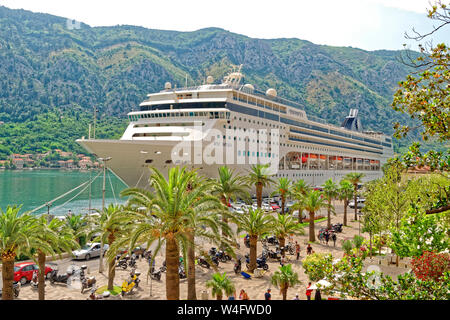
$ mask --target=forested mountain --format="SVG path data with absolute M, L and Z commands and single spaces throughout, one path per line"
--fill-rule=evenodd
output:
M 340 124 L 351 108 L 358 108 L 364 128 L 392 133 L 392 119 L 408 121 L 407 117 L 393 111 L 390 105 L 398 82 L 412 71 L 397 60 L 400 51 L 369 51 L 348 47 L 335 47 L 320 45 L 297 39 L 255 39 L 216 28 L 209 28 L 191 32 L 161 31 L 132 26 L 92 27 L 81 23 L 78 29 L 68 24 L 65 18 L 22 10 L 13 10 L 0 6 L 0 120 L 11 127 L 15 124 L 24 130 L 24 126 L 16 123 L 27 123 L 29 128 L 40 129 L 32 127 L 39 115 L 49 112 L 63 115 L 68 119 L 85 118 L 96 106 L 102 118 L 117 117 L 124 125 L 126 113 L 135 109 L 148 93 L 161 90 L 167 80 L 179 87 L 185 85 L 186 77 L 189 85 L 202 84 L 207 75 L 212 75 L 218 82 L 230 69 L 230 64 L 243 64 L 244 81 L 263 91 L 270 87 L 276 88 L 278 95 L 302 103 L 309 114 L 323 118 L 334 124 Z M 72 121 L 74 126 L 86 126 L 67 133 L 65 138 L 74 140 L 87 133 L 87 121 Z M 20 145 L 0 136 L 3 152 L 19 152 Z M 27 145 L 29 152 L 42 147 L 42 140 L 53 138 L 41 135 Z M 6 132 L 5 127 L 0 131 L 10 139 L 16 135 Z M 62 149 L 70 149 L 73 143 L 69 143 Z

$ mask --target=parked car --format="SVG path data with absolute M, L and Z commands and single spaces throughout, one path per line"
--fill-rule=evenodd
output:
M 279 206 L 276 204 L 272 203 L 271 205 L 270 203 L 270 207 L 272 211 L 275 211 L 279 213 L 281 212 L 281 210 L 280 206 Z
M 101 244 L 99 243 L 88 243 L 80 249 L 72 252 L 74 256 L 74 259 L 83 259 L 88 260 L 91 258 L 100 256 L 100 252 Z M 103 255 L 105 254 L 109 247 L 109 245 L 108 244 L 104 244 L 103 251 Z
M 299 215 L 299 210 L 295 210 L 292 214 L 292 217 L 298 219 Z M 306 218 L 306 214 L 304 211 L 302 214 L 302 219 L 305 219 Z
M 357 198 L 357 208 L 360 209 L 364 207 L 364 205 L 365 199 L 363 198 Z M 353 200 L 349 202 L 349 206 L 350 208 L 354 208 L 355 204 L 354 206 L 354 200 Z
M 134 248 L 132 251 L 136 256 L 137 257 L 142 256 L 143 258 L 146 251 L 143 247 L 137 246 L 139 247 Z M 117 254 L 124 255 L 129 251 L 127 250 L 122 250 Z
M 31 281 L 33 274 L 37 269 L 39 273 L 39 267 L 36 263 L 32 262 L 22 262 L 24 263 L 19 263 L 14 266 L 14 281 L 16 282 L 20 282 L 21 285 L 23 285 L 30 281 Z M 52 270 L 53 269 L 47 266 L 45 268 L 45 277 L 47 278 Z

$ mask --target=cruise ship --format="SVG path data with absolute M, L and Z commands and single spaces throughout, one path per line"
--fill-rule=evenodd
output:
M 218 167 L 226 165 L 244 176 L 255 163 L 269 164 L 270 173 L 276 178 L 287 177 L 293 180 L 303 179 L 313 186 L 319 186 L 330 178 L 337 182 L 349 172 L 364 172 L 366 181 L 382 177 L 381 166 L 393 155 L 392 138 L 382 133 L 363 131 L 357 110 L 353 108 L 341 126 L 331 125 L 322 120 L 307 114 L 303 106 L 292 101 L 278 97 L 275 89 L 271 88 L 264 92 L 257 91 L 252 84 L 241 84 L 243 77 L 240 66 L 227 75 L 220 84 L 215 84 L 211 75 L 206 78 L 205 84 L 193 87 L 175 88 L 168 81 L 162 91 L 146 95 L 147 99 L 138 106 L 140 110 L 128 113 L 129 124 L 122 137 L 117 140 L 82 138 L 77 140 L 85 149 L 99 158 L 108 159 L 105 165 L 129 187 L 148 188 L 149 166 L 155 167 L 167 175 L 168 168 L 179 165 L 197 169 L 200 174 L 213 178 L 218 176 Z

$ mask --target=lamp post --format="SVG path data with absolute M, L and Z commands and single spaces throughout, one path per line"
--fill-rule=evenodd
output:
M 103 180 L 102 199 L 102 212 L 104 211 L 105 205 L 105 184 L 106 166 L 106 162 L 112 159 L 111 157 L 107 157 L 105 158 L 98 158 L 99 161 L 102 161 L 103 165 Z M 99 273 L 102 273 L 103 271 L 103 248 L 104 244 L 103 243 L 103 239 L 101 239 L 100 255 L 99 260 Z

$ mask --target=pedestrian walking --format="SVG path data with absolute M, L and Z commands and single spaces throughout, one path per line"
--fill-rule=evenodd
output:
M 292 299 L 294 300 L 299 300 L 299 294 L 297 293 L 295 297 L 295 298 Z
M 312 248 L 310 244 L 309 243 L 306 249 L 307 251 L 307 255 L 310 255 L 312 252 Z
M 328 231 L 326 231 L 324 235 L 325 237 L 326 244 L 328 245 L 329 239 L 330 239 L 330 235 Z
M 311 296 L 313 289 L 310 289 L 311 285 L 312 285 L 310 281 L 306 290 L 306 292 L 307 300 L 311 300 Z
M 239 297 L 240 300 L 249 300 L 249 296 L 248 295 L 245 291 L 244 289 L 241 289 Z
M 265 296 L 265 300 L 271 300 L 271 289 L 270 288 L 266 290 L 268 291 L 263 295 Z
M 321 294 L 320 289 L 316 289 L 315 297 L 314 300 L 322 300 L 321 298 Z
M 284 266 L 285 262 L 286 262 L 285 257 L 281 256 L 280 261 L 280 265 L 283 266 Z
M 334 248 L 336 245 L 337 237 L 335 233 L 333 233 L 331 237 L 334 244 Z
M 296 255 L 297 255 L 296 259 L 299 260 L 300 254 L 300 246 L 296 240 L 295 245 Z

